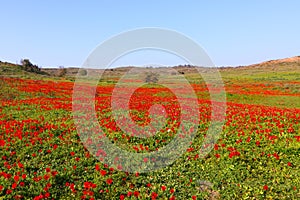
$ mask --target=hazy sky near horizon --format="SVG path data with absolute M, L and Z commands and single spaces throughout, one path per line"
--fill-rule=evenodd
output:
M 160 1 L 156 0 L 150 1 L 118 1 L 114 0 L 76 1 L 67 0 L 61 1 L 47 1 L 33 0 L 23 1 L 12 0 L 1 2 L 0 22 L 1 26 L 0 39 L 0 60 L 16 63 L 23 58 L 29 58 L 33 63 L 43 67 L 74 66 L 81 66 L 93 49 L 108 38 L 125 31 L 143 27 L 156 27 L 169 29 L 177 31 L 191 38 L 203 47 L 216 66 L 231 66 L 246 65 L 268 60 L 295 56 L 300 55 L 300 28 L 299 24 L 300 14 L 300 1 L 294 0 L 264 0 L 242 1 L 238 0 L 218 1 L 175 1 L 168 0 Z M 136 53 L 123 58 L 116 62 L 119 65 L 165 64 L 169 65 L 184 64 L 184 61 L 174 56 L 157 53 L 151 54 Z

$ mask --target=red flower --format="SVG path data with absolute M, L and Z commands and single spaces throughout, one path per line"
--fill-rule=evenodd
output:
M 113 183 L 113 179 L 110 178 L 106 180 L 106 183 L 110 185 L 111 184 Z
M 98 164 L 95 165 L 95 170 L 98 171 L 100 170 L 100 168 Z
M 152 200 L 156 200 L 156 199 L 158 196 L 158 194 L 154 192 L 152 192 L 151 197 Z
M 24 166 L 22 163 L 18 162 L 18 166 L 19 168 L 23 168 Z
M 17 183 L 13 183 L 12 185 L 12 189 L 15 189 L 17 187 Z
M 124 200 L 125 199 L 125 195 L 121 194 L 120 196 L 120 200 Z
M 122 166 L 120 165 L 119 165 L 116 167 L 120 170 L 122 170 Z
M 90 187 L 90 183 L 88 182 L 84 182 L 84 188 L 89 189 Z
M 138 191 L 134 191 L 134 196 L 137 197 L 138 197 L 140 193 Z
M 12 192 L 13 191 L 8 189 L 6 192 L 6 194 L 11 194 Z
M 216 159 L 217 158 L 220 158 L 220 154 L 215 154 Z
M 174 188 L 171 188 L 170 191 L 171 194 L 175 192 Z
M 268 186 L 266 185 L 264 185 L 263 188 L 264 190 L 268 190 Z
M 26 174 L 22 174 L 22 178 L 25 179 L 26 179 L 27 175 Z
M 169 199 L 171 200 L 175 200 L 175 196 L 173 196 Z
M 251 140 L 251 137 L 248 136 L 247 140 L 246 141 L 248 144 Z
M 128 190 L 127 197 L 129 197 L 133 194 L 131 193 L 133 192 L 129 191 Z
M 46 168 L 46 172 L 50 172 L 52 170 L 50 168 Z
M 71 153 L 70 151 L 70 155 L 73 156 L 75 155 L 75 152 L 72 151 Z
M 279 155 L 276 153 L 274 153 L 273 155 L 278 161 L 280 159 Z
M 287 164 L 288 166 L 292 166 L 291 162 L 288 162 Z
M 144 158 L 143 160 L 144 162 L 148 162 L 148 158 Z
M 6 142 L 4 141 L 6 140 L 0 140 L 0 146 L 4 146 Z
M 192 197 L 193 200 L 196 200 L 197 198 L 194 194 Z
M 231 158 L 235 156 L 240 156 L 240 152 L 233 150 L 235 151 L 231 151 L 229 155 L 229 158 Z
M 47 180 L 51 177 L 47 174 L 45 176 L 44 174 L 44 179 Z
M 4 187 L 1 185 L 0 186 L 0 190 L 1 192 Z
M 104 176 L 105 176 L 107 172 L 104 170 L 100 170 L 101 175 Z
M 17 183 L 19 179 L 19 176 L 16 175 L 15 177 L 14 175 L 14 179 Z
M 59 173 L 57 171 L 53 171 L 51 172 L 52 176 L 55 176 Z
M 215 144 L 214 146 L 214 150 L 218 150 L 219 147 L 218 144 Z
M 165 191 L 167 187 L 163 185 L 162 187 L 161 185 L 161 189 L 164 191 Z

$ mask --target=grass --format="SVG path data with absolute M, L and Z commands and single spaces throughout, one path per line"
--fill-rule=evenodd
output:
M 300 100 L 297 65 L 287 65 L 268 68 L 222 69 L 220 70 L 225 86 L 228 104 L 225 124 L 219 138 L 205 158 L 199 158 L 200 151 L 209 124 L 210 108 L 208 101 L 200 105 L 200 121 L 195 138 L 187 150 L 171 164 L 161 169 L 147 173 L 126 173 L 106 165 L 92 156 L 83 145 L 77 132 L 72 115 L 72 82 L 75 77 L 53 77 L 25 72 L 17 66 L 6 66 L 0 65 L 1 76 L 21 77 L 21 79 L 0 79 L 1 92 L 0 117 L 0 146 L 2 155 L 0 162 L 0 187 L 0 199 L 11 199 L 15 198 L 32 199 L 40 194 L 49 195 L 49 199 L 78 199 L 82 198 L 109 199 L 120 199 L 123 195 L 128 199 L 150 199 L 153 194 L 158 195 L 158 199 L 169 199 L 174 196 L 178 199 L 253 199 L 300 199 L 299 159 L 300 133 Z M 99 83 L 102 94 L 97 97 L 96 109 L 99 123 L 107 135 L 110 141 L 131 152 L 147 152 L 166 145 L 174 137 L 180 114 L 176 104 L 165 104 L 170 115 L 164 129 L 151 138 L 139 139 L 123 133 L 114 123 L 110 109 L 110 93 L 112 88 L 124 72 L 116 72 L 111 80 L 109 73 Z M 151 106 L 154 100 L 164 99 L 168 102 L 173 95 L 156 84 L 148 84 L 135 92 L 137 97 L 132 103 L 131 116 L 140 123 L 147 121 L 146 108 Z M 203 89 L 204 83 L 199 74 L 192 70 L 187 70 L 183 75 L 195 86 L 197 95 L 200 99 L 208 99 L 208 93 Z M 36 82 L 24 81 L 29 79 L 44 80 L 35 85 L 37 91 L 25 91 Z M 46 84 L 39 90 L 43 81 L 54 81 Z M 11 178 L 4 178 L 3 173 L 10 174 Z M 26 173 L 26 178 L 15 177 Z M 209 186 L 203 186 L 204 180 Z M 151 89 L 153 93 L 145 89 Z M 90 183 L 96 185 L 90 187 Z M 13 189 L 15 182 L 17 186 Z

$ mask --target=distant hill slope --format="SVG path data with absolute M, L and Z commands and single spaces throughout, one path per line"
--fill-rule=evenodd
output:
M 256 69 L 270 71 L 278 70 L 280 71 L 295 70 L 299 70 L 300 64 L 300 56 L 297 56 L 288 58 L 281 59 L 271 60 L 259 63 L 246 66 L 231 67 L 227 67 L 231 69 L 234 68 L 240 70 L 247 70 Z
M 50 75 L 43 71 L 34 70 L 30 70 L 30 69 L 18 64 L 8 63 L 10 62 L 4 62 L 0 61 L 0 76 L 14 77 L 27 78 L 41 78 L 45 76 L 49 76 Z
M 294 74 L 295 79 L 300 80 L 300 56 L 295 56 L 295 57 L 273 60 L 263 62 L 246 66 L 228 67 L 220 67 L 219 70 L 224 77 L 239 76 L 259 76 L 277 74 Z M 26 71 L 22 65 L 14 64 L 7 62 L 0 62 L 0 76 L 21 77 L 37 78 L 41 78 L 46 76 L 50 78 L 53 77 L 67 77 L 73 79 L 77 74 L 79 68 L 74 67 L 70 68 L 43 68 L 38 72 L 30 72 Z M 197 72 L 194 66 L 187 65 L 185 66 L 175 66 L 174 69 L 183 74 L 191 74 Z M 121 67 L 114 69 L 110 69 L 105 72 L 105 74 L 114 76 L 123 74 L 127 71 L 133 67 Z M 63 69 L 64 73 L 61 72 Z
M 267 61 L 262 63 L 254 64 L 246 66 L 230 67 L 225 67 L 219 69 L 224 79 L 231 79 L 233 78 L 243 80 L 249 79 L 256 81 L 299 81 L 300 79 L 300 55 L 295 57 L 287 58 Z
M 276 66 L 284 64 L 294 64 L 299 65 L 300 63 L 300 56 L 296 56 L 294 57 L 286 58 L 282 59 L 272 60 L 264 62 L 258 64 L 254 64 L 247 67 L 253 67 L 270 66 Z

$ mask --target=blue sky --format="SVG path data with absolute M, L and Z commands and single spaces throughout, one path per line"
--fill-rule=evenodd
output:
M 1 2 L 0 22 L 1 26 L 0 36 L 0 61 L 19 62 L 21 58 L 28 58 L 34 63 L 42 67 L 79 66 L 83 63 L 93 49 L 110 37 L 124 31 L 144 27 L 160 27 L 175 30 L 191 38 L 204 48 L 216 66 L 228 66 L 247 65 L 271 59 L 283 58 L 300 55 L 300 28 L 299 24 L 300 14 L 300 1 L 267 0 L 263 1 L 259 0 L 245 1 L 238 0 L 218 1 L 214 0 L 208 1 L 172 1 L 168 0 L 162 1 L 155 0 L 151 1 L 118 1 L 114 0 L 82 1 L 67 0 L 61 1 L 49 1 L 34 0 L 22 1 L 11 0 Z M 153 57 L 149 56 L 149 60 L 143 60 L 141 54 L 133 55 L 118 61 L 119 66 L 131 64 L 136 65 L 158 62 L 171 65 L 180 64 L 180 59 L 162 54 L 156 58 L 157 53 Z

